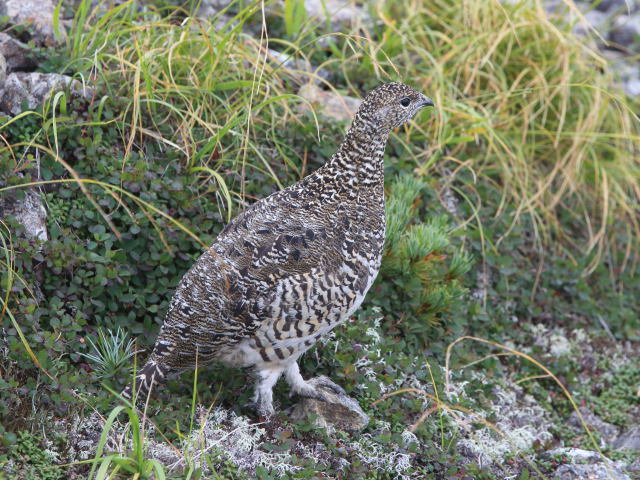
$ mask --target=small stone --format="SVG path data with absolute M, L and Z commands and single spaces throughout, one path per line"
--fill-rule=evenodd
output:
M 632 97 L 636 97 L 640 96 L 640 80 L 639 76 L 634 78 L 631 78 L 625 81 L 623 86 L 625 91 L 628 95 Z
M 613 443 L 613 447 L 617 450 L 629 450 L 640 451 L 640 425 L 632 428 L 623 434 Z
M 635 97 L 640 96 L 640 64 L 634 61 L 629 60 L 623 53 L 614 50 L 606 49 L 602 52 L 605 59 L 606 57 L 612 69 L 618 78 L 618 85 L 630 96 Z
M 595 9 L 604 12 L 611 12 L 619 10 L 625 12 L 632 12 L 638 9 L 640 3 L 636 0 L 602 0 L 595 5 Z
M 640 474 L 640 458 L 637 458 L 637 459 L 627 467 L 627 471 L 630 473 L 635 474 Z
M 23 25 L 31 29 L 35 42 L 48 46 L 53 46 L 55 43 L 55 39 L 53 23 L 53 17 L 56 5 L 53 0 L 0 0 L 0 16 L 4 16 L 9 17 L 10 22 L 16 25 Z
M 613 27 L 609 36 L 609 39 L 613 42 L 624 47 L 632 47 L 635 41 L 640 35 L 640 14 L 636 14 L 634 15 L 622 15 L 616 18 L 613 23 Z
M 52 73 L 26 72 L 19 72 L 15 73 L 10 73 L 0 91 L 0 110 L 10 114 L 17 115 L 23 111 L 22 105 L 25 101 L 28 109 L 35 109 L 45 101 L 52 92 L 60 91 L 68 87 L 73 95 L 89 98 L 92 94 L 92 89 L 84 87 L 79 81 L 75 80 L 68 76 Z
M 314 399 L 304 398 L 294 406 L 290 418 L 294 421 L 306 420 L 310 414 L 316 415 L 315 425 L 322 428 L 326 428 L 330 429 L 334 427 L 347 432 L 357 432 L 365 428 L 369 422 L 369 418 L 367 414 L 363 412 L 358 403 L 352 398 L 346 395 L 337 393 L 319 386 L 318 388 L 323 391 L 331 402 L 326 402 Z M 315 387 L 321 377 L 308 380 L 308 383 Z
M 353 24 L 363 20 L 368 20 L 368 17 L 362 8 L 354 4 L 354 2 L 342 0 L 305 0 L 304 4 L 308 16 L 314 18 L 324 20 L 328 18 L 331 22 L 333 28 L 337 28 L 341 25 Z
M 196 15 L 201 18 L 211 18 L 218 14 L 222 10 L 228 6 L 231 2 L 231 0 L 202 0 L 197 11 Z
M 605 26 L 610 17 L 610 16 L 605 13 L 601 12 L 597 10 L 590 10 L 585 13 L 584 16 L 591 26 L 597 30 L 602 32 L 605 28 Z
M 18 222 L 24 226 L 26 234 L 32 238 L 44 241 L 48 240 L 48 236 L 46 222 L 47 213 L 40 195 L 35 191 L 31 189 L 27 189 L 23 198 L 19 199 L 14 195 L 9 194 L 3 196 L 0 200 L 0 219 L 10 215 L 15 217 Z
M 229 30 L 237 27 L 239 22 L 232 16 L 224 14 L 217 15 L 212 15 L 208 16 L 204 15 L 199 15 L 200 18 L 204 18 L 212 22 L 211 25 L 213 26 L 214 30 L 218 32 L 229 31 Z
M 6 33 L 0 32 L 0 53 L 5 57 L 7 65 L 7 71 L 10 73 L 16 71 L 28 70 L 34 68 L 36 64 L 35 60 L 30 55 L 31 51 L 27 45 L 17 40 Z
M 7 74 L 7 65 L 5 57 L 0 52 L 0 87 L 1 89 L 6 80 Z
M 605 31 L 607 22 L 610 16 L 606 13 L 598 10 L 591 10 L 584 13 L 584 21 L 578 21 L 574 27 L 574 33 L 581 35 L 588 35 L 594 29 L 602 35 Z
M 315 83 L 318 83 L 319 79 L 329 79 L 330 75 L 327 70 L 314 66 L 310 62 L 290 56 L 272 49 L 268 49 L 269 56 L 273 59 L 274 63 L 278 64 L 287 69 L 291 76 L 296 78 L 301 83 L 308 80 Z
M 604 457 L 597 452 L 576 448 L 557 448 L 546 452 L 546 456 L 565 456 L 569 458 L 572 463 L 587 463 L 591 464 L 601 462 Z
M 580 411 L 586 424 L 598 433 L 602 439 L 607 445 L 611 445 L 618 436 L 620 432 L 619 428 L 602 420 L 587 408 L 581 407 Z M 582 429 L 584 428 L 576 411 L 574 411 L 569 418 L 568 423 L 578 429 Z
M 564 5 L 562 0 L 545 0 L 543 3 L 543 7 L 548 14 L 553 15 L 558 13 Z M 518 2 L 518 0 L 504 0 L 508 3 L 515 6 Z
M 307 83 L 300 88 L 298 95 L 307 100 L 312 104 L 314 108 L 321 106 L 321 113 L 338 121 L 347 121 L 351 119 L 362 101 L 352 97 L 339 95 L 322 89 L 312 83 Z M 307 103 L 300 103 L 300 110 L 305 111 L 309 109 Z
M 553 478 L 560 480 L 631 480 L 631 478 L 627 475 L 617 466 L 613 464 L 597 463 L 598 464 L 580 465 L 563 465 L 558 468 Z

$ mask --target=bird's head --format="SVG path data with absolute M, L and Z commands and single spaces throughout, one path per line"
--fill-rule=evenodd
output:
M 368 130 L 372 129 L 380 133 L 387 134 L 393 129 L 409 121 L 421 109 L 428 106 L 434 106 L 433 101 L 421 93 L 402 83 L 392 82 L 381 85 L 370 92 L 364 99 L 356 115 L 356 121 Z

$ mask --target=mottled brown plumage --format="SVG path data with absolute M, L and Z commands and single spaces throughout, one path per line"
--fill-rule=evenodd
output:
M 302 380 L 296 360 L 321 337 L 347 318 L 359 307 L 379 270 L 385 233 L 383 153 L 390 131 L 413 117 L 419 109 L 434 104 L 422 94 L 401 83 L 388 83 L 376 88 L 364 99 L 340 148 L 322 167 L 299 182 L 251 205 L 228 224 L 208 251 L 201 256 L 178 285 L 152 353 L 137 377 L 137 387 L 142 394 L 170 373 L 194 368 L 213 360 L 220 360 L 231 366 L 255 368 L 258 378 L 255 400 L 259 415 L 273 414 L 272 387 L 283 372 L 294 393 L 322 399 L 323 393 Z M 322 386 L 343 390 L 326 378 Z M 131 385 L 122 394 L 128 398 L 132 391 Z

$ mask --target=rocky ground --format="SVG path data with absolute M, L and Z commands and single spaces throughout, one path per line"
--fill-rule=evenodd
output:
M 451 371 L 448 391 L 442 392 L 444 404 L 454 406 L 475 398 L 478 387 L 491 389 L 486 402 L 472 411 L 442 409 L 424 419 L 429 422 L 446 422 L 448 432 L 455 429 L 457 455 L 484 468 L 488 478 L 518 479 L 521 469 L 534 465 L 544 470 L 542 478 L 565 480 L 628 480 L 640 477 L 640 425 L 631 424 L 622 428 L 604 421 L 590 409 L 598 407 L 579 400 L 586 397 L 574 392 L 580 405 L 565 421 L 548 407 L 552 400 L 547 391 L 542 395 L 523 384 L 517 368 L 507 367 L 499 378 L 488 379 L 483 368 L 470 366 L 468 371 Z M 263 468 L 279 476 L 304 472 L 308 464 L 338 472 L 352 465 L 361 465 L 399 479 L 425 478 L 415 471 L 416 464 L 429 460 L 421 458 L 425 447 L 408 426 L 402 434 L 403 444 L 391 449 L 383 440 L 390 425 L 373 417 L 365 434 L 358 433 L 369 421 L 366 415 L 337 415 L 329 409 L 309 408 L 315 419 L 311 424 L 321 422 L 327 430 L 323 435 L 309 435 L 290 422 L 303 404 L 297 404 L 270 421 L 257 421 L 218 406 L 197 406 L 192 432 L 171 446 L 158 435 L 152 422 L 142 426 L 148 439 L 148 456 L 159 461 L 174 473 L 196 468 L 206 477 L 215 472 L 232 472 L 238 469 L 252 479 L 258 469 Z M 590 389 L 612 388 L 613 382 L 601 373 L 604 360 L 615 362 L 618 369 L 637 368 L 636 360 L 640 355 L 640 343 L 622 343 L 588 336 L 581 328 L 571 331 L 539 325 L 523 325 L 527 333 L 521 340 L 527 343 L 508 346 L 525 354 L 532 354 L 543 363 L 552 359 L 565 358 L 583 366 L 577 382 Z M 55 432 L 48 432 L 47 454 L 61 463 L 78 462 L 92 458 L 104 429 L 105 418 L 95 412 L 89 415 L 69 417 L 55 421 Z M 125 455 L 132 447 L 127 433 L 132 426 L 126 421 L 116 421 L 109 431 L 104 449 Z M 368 369 L 367 365 L 384 364 L 385 354 L 376 348 L 382 331 L 373 326 L 363 340 L 361 369 Z M 422 397 L 426 411 L 435 405 L 428 397 L 431 387 L 415 379 L 406 378 L 397 385 L 381 385 L 382 391 L 390 393 L 401 387 L 414 388 Z M 341 347 L 335 336 L 323 345 L 328 350 Z M 57 446 L 52 437 L 63 433 L 68 442 Z M 635 419 L 640 415 L 640 405 L 624 413 Z M 17 471 L 10 461 L 4 468 L 11 478 Z M 339 419 L 340 428 L 351 433 L 341 433 L 331 425 Z M 589 450 L 574 445 L 592 444 Z M 71 478 L 84 478 L 83 474 L 71 474 Z M 159 411 L 151 410 L 151 421 Z
M 640 97 L 640 61 L 638 53 L 640 46 L 640 3 L 636 0 L 606 0 L 590 2 L 575 2 L 583 17 L 575 26 L 575 31 L 592 39 L 597 45 L 602 54 L 609 60 L 619 76 L 619 81 L 627 94 L 633 97 Z

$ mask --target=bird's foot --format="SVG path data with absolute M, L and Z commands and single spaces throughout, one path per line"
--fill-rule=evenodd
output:
M 255 411 L 260 420 L 267 421 L 275 415 L 275 410 L 274 405 L 272 399 L 258 396 L 254 400 L 243 405 L 243 407 L 250 409 Z
M 317 390 L 318 387 L 332 391 L 335 395 L 342 395 L 346 396 L 347 392 L 340 386 L 334 382 L 329 378 L 325 376 L 321 376 L 311 379 Z
M 254 411 L 260 421 L 268 421 L 275 416 L 275 410 L 273 405 L 258 404 L 260 403 L 254 401 L 243 404 L 243 407 Z
M 329 403 L 336 403 L 332 396 L 346 396 L 347 394 L 344 389 L 325 376 L 318 376 L 307 381 L 302 385 L 292 390 L 291 395 L 296 394 L 301 397 L 314 399 Z

